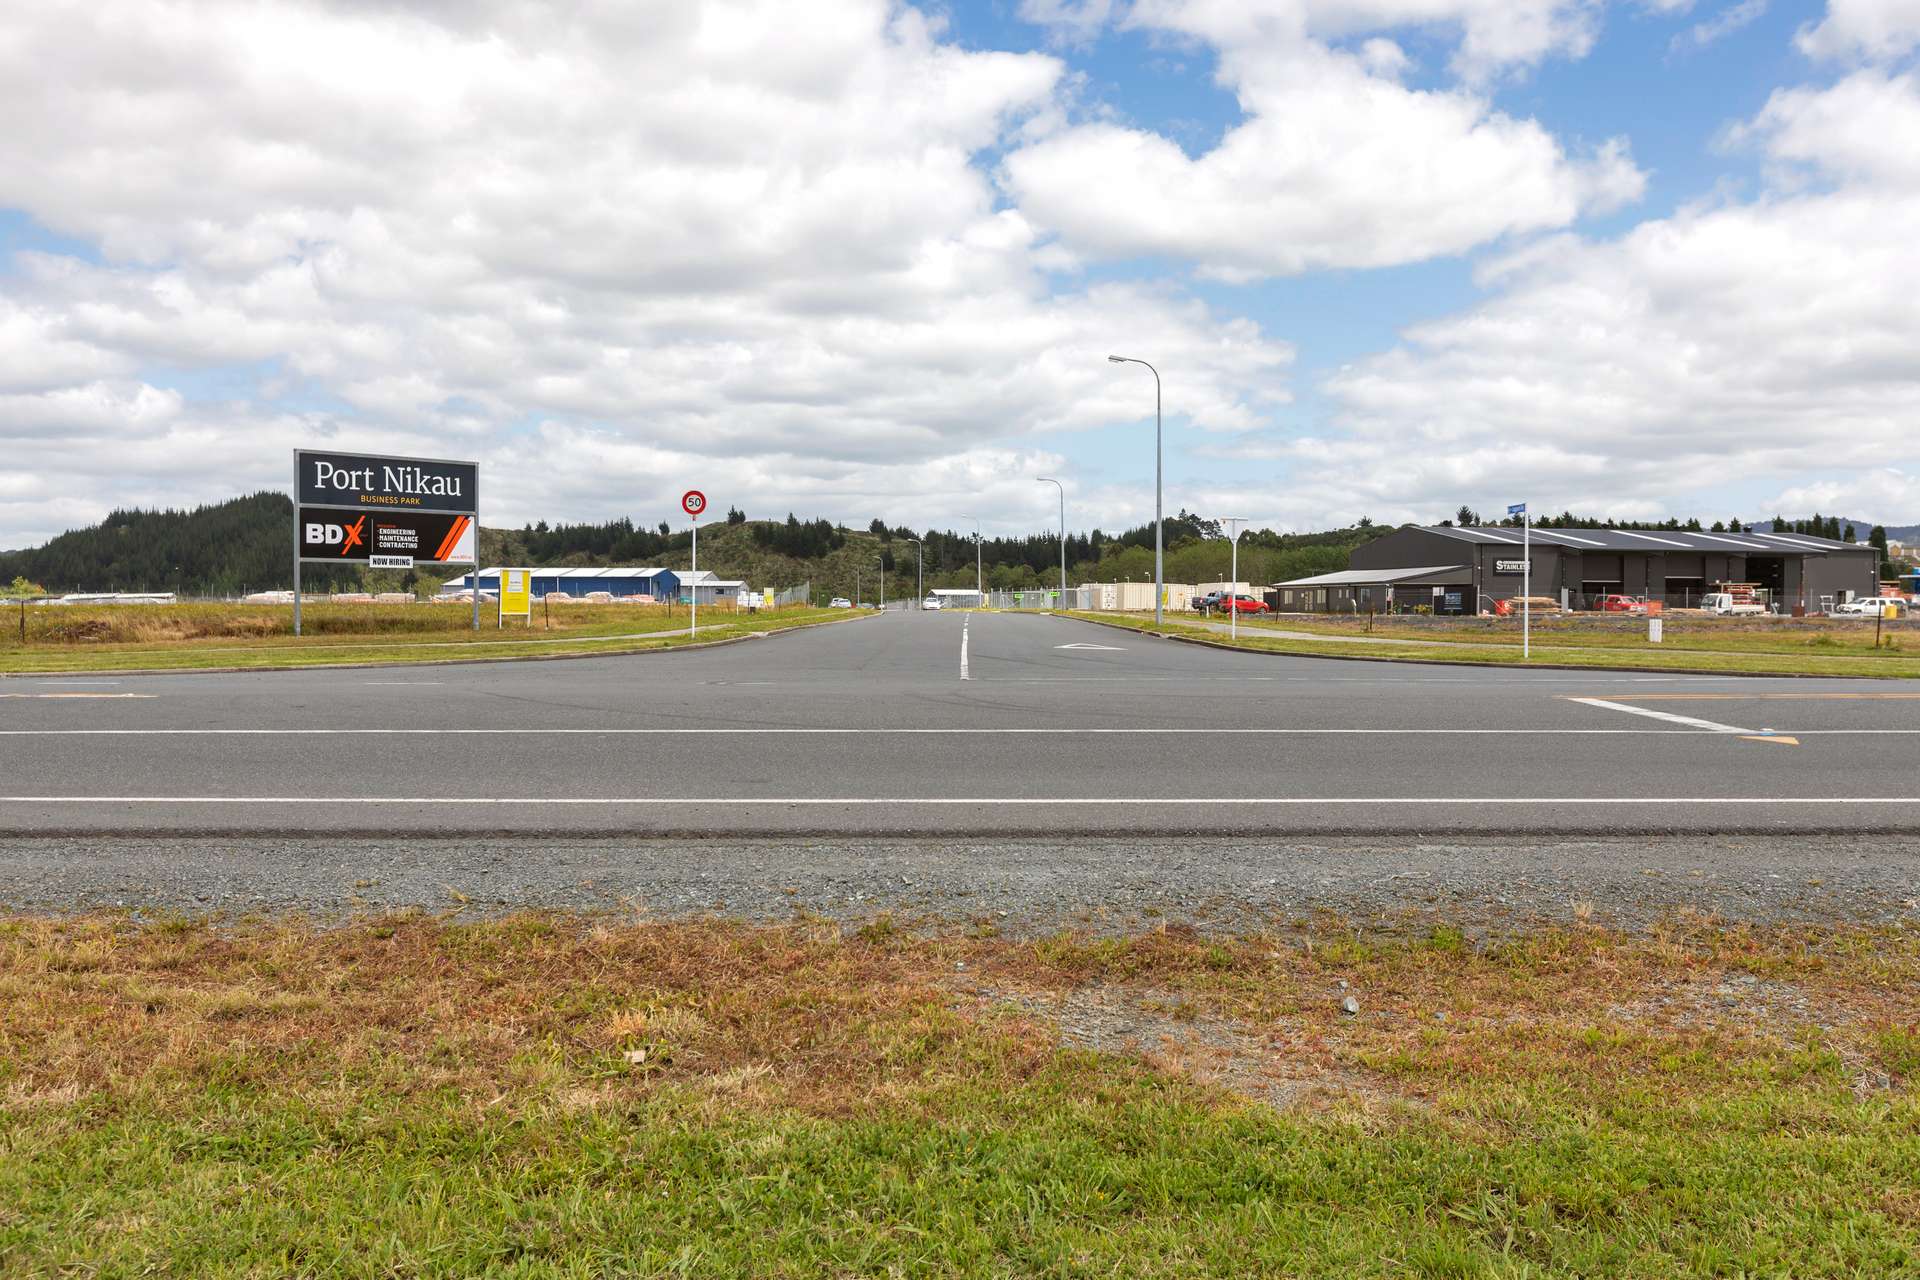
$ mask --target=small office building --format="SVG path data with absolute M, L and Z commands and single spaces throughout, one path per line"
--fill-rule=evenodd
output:
M 1626 595 L 1686 608 L 1728 584 L 1752 585 L 1757 597 L 1783 613 L 1798 608 L 1823 612 L 1844 600 L 1877 592 L 1878 554 L 1872 546 L 1794 534 L 1535 527 L 1531 532 L 1531 593 L 1576 608 L 1592 607 L 1604 595 Z M 1502 526 L 1405 526 L 1352 551 L 1348 571 L 1274 584 L 1274 607 L 1283 612 L 1393 612 L 1478 613 L 1523 593 L 1529 557 L 1521 529 Z

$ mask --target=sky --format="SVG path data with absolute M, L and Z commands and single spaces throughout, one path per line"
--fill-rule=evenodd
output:
M 291 450 L 309 447 L 479 460 L 485 524 L 675 518 L 685 488 L 751 515 L 1022 533 L 1053 527 L 1060 479 L 1072 528 L 1139 526 L 1153 514 L 1155 374 L 1110 353 L 1152 362 L 1163 394 L 1165 507 L 1292 530 L 1441 519 L 1460 507 L 1710 519 L 1832 512 L 1899 525 L 1920 520 L 1920 0 L 984 0 L 953 4 L 774 0 L 35 0 L 0 15 L 0 549 L 29 546 L 121 507 L 184 507 L 291 484 Z

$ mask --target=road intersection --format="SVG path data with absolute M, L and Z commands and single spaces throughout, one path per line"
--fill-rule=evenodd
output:
M 1220 651 L 1043 615 L 895 613 L 711 649 L 561 661 L 268 672 L 5 679 L 0 691 L 0 833 L 448 834 L 1021 835 L 1874 830 L 1908 822 L 1920 769 L 1920 696 L 1890 682 L 1397 665 Z

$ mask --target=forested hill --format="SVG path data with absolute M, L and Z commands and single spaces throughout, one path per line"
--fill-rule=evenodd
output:
M 98 525 L 65 533 L 39 548 L 0 554 L 0 587 L 20 577 L 53 591 L 171 590 L 194 595 L 236 595 L 242 591 L 291 586 L 292 504 L 285 493 L 264 492 L 186 511 L 115 511 Z M 315 588 L 356 581 L 355 571 L 313 567 Z
M 20 577 L 51 591 L 170 590 L 191 596 L 224 596 L 291 586 L 291 503 L 284 493 L 263 492 L 188 511 L 121 511 L 94 527 L 68 532 L 37 549 L 0 554 L 0 589 Z M 917 588 L 916 559 L 924 566 L 924 586 L 970 586 L 976 581 L 973 530 L 916 530 L 873 521 L 865 528 L 848 528 L 823 518 L 754 520 L 735 510 L 701 527 L 700 566 L 761 588 L 781 589 L 809 581 L 825 593 L 875 598 L 875 574 L 885 570 L 889 597 L 904 596 Z M 622 518 L 604 522 L 481 529 L 480 555 L 486 565 L 656 565 L 684 569 L 691 556 L 686 526 L 663 523 L 648 528 Z M 1256 585 L 1345 568 L 1350 550 L 1387 530 L 1363 520 L 1352 528 L 1292 534 L 1250 529 L 1239 538 L 1238 578 Z M 1153 580 L 1153 528 L 1147 524 L 1119 532 L 1071 532 L 1065 549 L 1070 583 Z M 1058 533 L 1047 531 L 1012 537 L 985 537 L 980 547 L 981 575 L 990 588 L 1052 587 L 1059 580 L 1061 549 Z M 1231 562 L 1230 546 L 1216 523 L 1183 511 L 1164 522 L 1165 576 L 1169 582 L 1198 583 L 1225 579 Z M 302 573 L 310 588 L 413 589 L 429 594 L 462 567 L 378 571 L 310 564 Z

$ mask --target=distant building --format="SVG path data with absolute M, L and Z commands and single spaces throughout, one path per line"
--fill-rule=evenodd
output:
M 1853 596 L 1872 596 L 1878 589 L 1878 554 L 1870 545 L 1787 533 L 1714 533 L 1688 530 L 1536 527 L 1531 532 L 1531 593 L 1579 608 L 1599 607 L 1602 597 L 1624 595 L 1686 608 L 1723 584 L 1750 584 L 1763 599 L 1782 612 L 1801 606 L 1815 612 Z M 1404 612 L 1417 607 L 1437 613 L 1489 612 L 1496 602 L 1520 597 L 1526 579 L 1522 529 L 1503 526 L 1405 526 L 1351 551 L 1349 570 L 1274 584 L 1273 607 L 1284 612 Z
M 729 604 L 736 602 L 748 590 L 744 580 L 725 580 L 706 570 L 677 574 L 676 598 L 683 603 L 697 603 L 702 605 Z
M 578 598 L 603 592 L 615 597 L 647 595 L 663 601 L 679 598 L 682 577 L 674 571 L 662 568 L 621 567 L 531 568 L 531 591 L 536 598 L 555 593 Z M 478 577 L 482 592 L 498 592 L 501 568 L 493 567 L 480 570 Z M 440 594 L 471 591 L 473 575 L 469 574 L 444 582 Z

